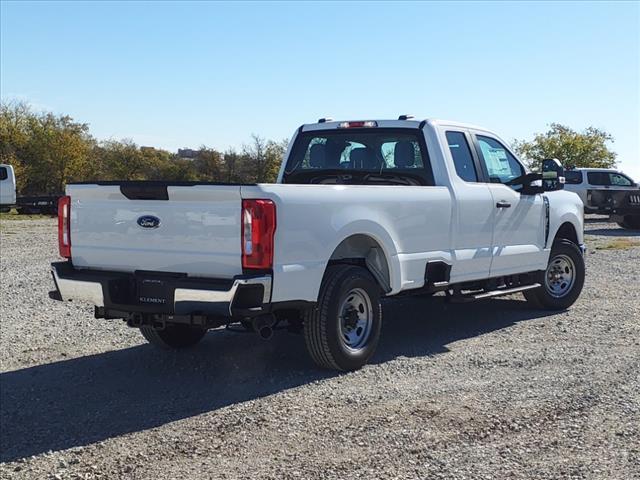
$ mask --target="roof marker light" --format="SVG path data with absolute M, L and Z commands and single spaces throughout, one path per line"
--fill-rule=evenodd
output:
M 377 127 L 378 125 L 376 121 L 351 121 L 347 122 L 341 122 L 338 126 L 338 128 L 366 128 Z

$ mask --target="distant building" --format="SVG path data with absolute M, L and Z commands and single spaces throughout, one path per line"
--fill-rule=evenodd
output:
M 179 149 L 178 152 L 178 157 L 184 159 L 193 159 L 197 157 L 200 150 L 196 150 L 188 148 L 183 148 L 185 149 Z

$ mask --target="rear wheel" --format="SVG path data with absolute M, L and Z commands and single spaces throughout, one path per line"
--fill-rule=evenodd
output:
M 206 333 L 205 329 L 183 325 L 170 325 L 161 330 L 158 330 L 148 325 L 140 326 L 141 333 L 148 342 L 156 346 L 166 349 L 182 349 L 191 347 L 197 344 L 203 338 Z
M 622 220 L 617 222 L 619 226 L 625 229 L 636 230 L 640 230 L 640 215 L 625 215 Z
M 523 292 L 526 299 L 533 305 L 537 307 L 552 310 L 561 310 L 570 307 L 577 299 L 580 294 L 584 284 L 585 270 L 584 260 L 580 249 L 572 242 L 562 239 L 554 243 L 546 270 L 539 272 L 537 280 L 541 287 Z
M 329 266 L 323 281 L 317 307 L 304 313 L 304 334 L 307 348 L 313 360 L 321 367 L 345 371 L 355 370 L 365 365 L 374 353 L 379 340 L 382 321 L 379 286 L 368 271 L 361 267 L 346 265 Z

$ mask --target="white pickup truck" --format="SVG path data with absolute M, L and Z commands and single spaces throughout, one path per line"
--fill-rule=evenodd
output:
M 59 207 L 59 249 L 67 261 L 51 264 L 56 288 L 50 298 L 93 302 L 96 318 L 124 319 L 152 343 L 171 349 L 194 346 L 210 328 L 237 324 L 269 337 L 278 321 L 302 331 L 311 357 L 319 366 L 341 370 L 356 370 L 373 356 L 380 335 L 382 318 L 380 298 L 406 294 L 423 295 L 444 292 L 452 300 L 465 301 L 521 292 L 531 304 L 548 309 L 567 309 L 578 298 L 584 282 L 583 239 L 583 205 L 577 195 L 562 190 L 562 166 L 555 160 L 543 162 L 542 174 L 529 173 L 505 143 L 492 132 L 474 126 L 438 120 L 415 121 L 403 116 L 396 120 L 334 122 L 326 119 L 301 126 L 293 135 L 276 184 L 243 185 L 159 182 L 92 182 L 68 185 Z
M 12 165 L 0 164 L 0 212 L 8 212 L 12 206 L 16 204 L 16 184 L 15 175 Z

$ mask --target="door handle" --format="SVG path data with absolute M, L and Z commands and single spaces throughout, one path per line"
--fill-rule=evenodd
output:
M 506 201 L 500 201 L 496 203 L 496 207 L 499 208 L 510 208 L 512 204 Z

